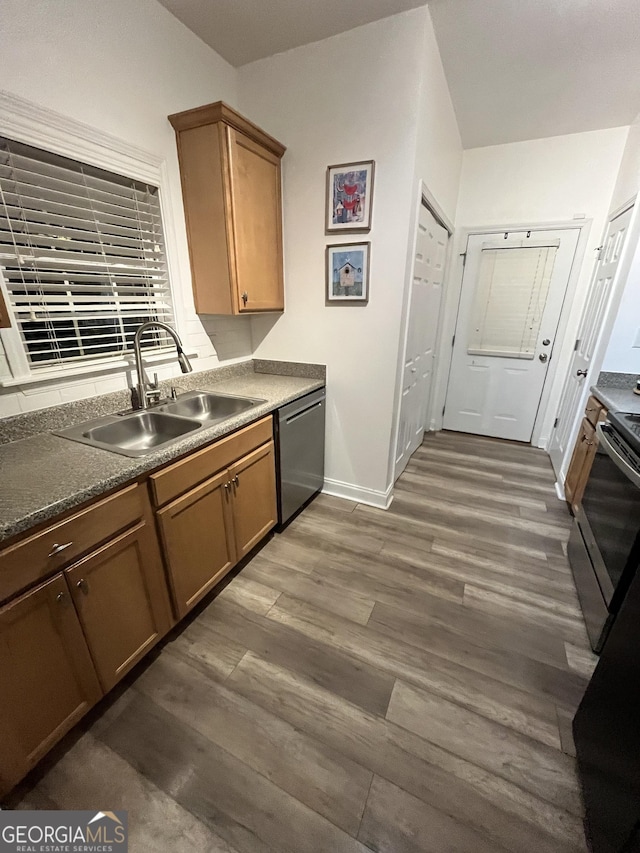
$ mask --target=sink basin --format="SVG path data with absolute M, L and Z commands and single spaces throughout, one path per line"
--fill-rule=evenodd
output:
M 193 419 L 201 423 L 209 423 L 219 421 L 240 413 L 258 404 L 265 402 L 264 400 L 209 392 L 194 391 L 183 394 L 177 400 L 158 406 L 155 411 L 167 413 Z
M 170 443 L 191 432 L 200 429 L 202 425 L 199 421 L 160 412 L 147 410 L 135 412 L 121 416 L 108 416 L 60 431 L 56 434 L 76 441 L 132 457 L 143 456 Z
M 152 411 L 142 411 L 134 414 L 122 417 L 117 421 L 90 429 L 83 433 L 84 437 L 98 443 L 106 444 L 130 451 L 146 451 L 157 447 L 198 428 L 200 424 L 195 424 L 185 419 Z
M 169 444 L 188 434 L 233 416 L 265 401 L 259 399 L 207 392 L 194 391 L 183 394 L 175 400 L 155 406 L 151 409 L 135 411 L 120 415 L 110 415 L 59 431 L 57 435 L 89 445 L 131 457 L 140 457 Z

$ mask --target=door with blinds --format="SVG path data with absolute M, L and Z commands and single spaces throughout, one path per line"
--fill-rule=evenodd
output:
M 553 349 L 558 324 L 580 232 L 576 229 L 504 232 L 469 236 L 443 423 L 445 429 L 526 442 L 530 441 Z

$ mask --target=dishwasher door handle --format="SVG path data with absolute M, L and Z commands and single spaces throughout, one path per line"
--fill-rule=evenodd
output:
M 298 419 L 303 416 L 317 408 L 323 407 L 323 400 L 320 400 L 315 403 L 305 408 L 299 410 L 295 412 L 290 416 L 286 417 L 285 421 L 285 425 L 291 424 Z

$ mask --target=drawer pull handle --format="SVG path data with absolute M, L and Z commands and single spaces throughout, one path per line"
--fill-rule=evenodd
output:
M 76 587 L 82 591 L 85 595 L 88 594 L 89 590 L 88 584 L 86 580 L 87 579 L 81 578 L 83 579 L 78 580 L 76 584 Z
M 62 552 L 73 545 L 72 541 L 62 544 L 55 544 L 50 552 L 49 551 L 48 557 L 50 558 L 55 556 Z

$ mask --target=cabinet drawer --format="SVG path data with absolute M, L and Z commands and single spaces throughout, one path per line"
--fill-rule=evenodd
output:
M 93 504 L 87 508 L 15 544 L 0 552 L 0 601 L 5 600 L 30 585 L 45 577 L 141 519 L 144 511 L 143 489 L 136 484 Z
M 585 416 L 590 423 L 595 427 L 601 418 L 601 413 L 606 413 L 606 409 L 594 396 L 590 396 L 587 402 L 585 412 Z
M 197 452 L 151 476 L 150 481 L 152 497 L 155 506 L 161 506 L 209 478 L 222 469 L 227 467 L 242 456 L 273 438 L 273 417 L 269 416 Z

